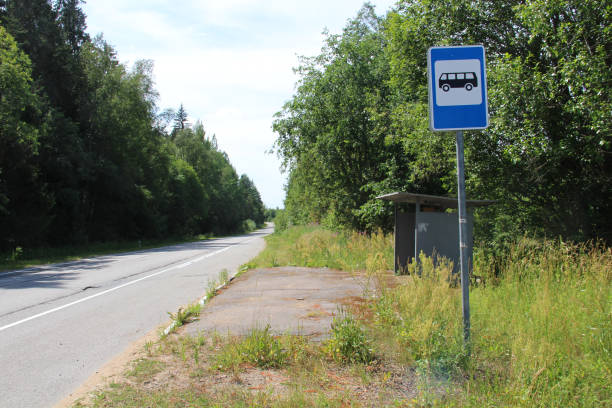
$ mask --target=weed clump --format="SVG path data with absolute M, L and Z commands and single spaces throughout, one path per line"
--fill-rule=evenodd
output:
M 287 349 L 283 345 L 279 339 L 273 336 L 270 332 L 270 326 L 268 325 L 263 329 L 255 328 L 245 337 L 239 341 L 228 344 L 222 352 L 217 357 L 217 368 L 223 370 L 233 370 L 244 363 L 249 363 L 261 368 L 278 368 L 284 365 L 288 358 L 289 354 Z
M 165 368 L 165 364 L 163 362 L 145 358 L 141 358 L 133 362 L 131 369 L 126 373 L 127 376 L 134 378 L 138 382 L 143 382 L 156 374 L 160 372 Z
M 362 363 L 366 364 L 374 361 L 374 355 L 371 343 L 367 337 L 366 333 L 352 315 L 342 310 L 340 315 L 334 318 L 331 325 L 331 337 L 328 341 L 325 348 L 327 352 L 334 360 L 349 363 Z

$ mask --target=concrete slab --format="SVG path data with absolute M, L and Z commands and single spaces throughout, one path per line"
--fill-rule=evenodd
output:
M 364 292 L 366 279 L 362 276 L 325 268 L 279 267 L 280 268 L 257 269 L 251 270 L 235 280 L 204 306 L 199 319 L 183 327 L 179 332 L 195 335 L 201 332 L 211 332 L 216 331 L 221 334 L 244 334 L 254 327 L 263 328 L 269 324 L 274 333 L 288 333 L 305 335 L 316 341 L 327 337 L 333 317 L 341 305 L 360 300 Z

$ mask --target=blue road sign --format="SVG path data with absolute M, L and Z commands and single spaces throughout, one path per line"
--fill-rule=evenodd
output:
M 432 47 L 428 50 L 428 80 L 429 94 L 430 128 L 435 131 L 442 131 L 480 129 L 488 128 L 488 113 L 486 83 L 486 71 L 484 47 L 480 45 L 470 46 Z

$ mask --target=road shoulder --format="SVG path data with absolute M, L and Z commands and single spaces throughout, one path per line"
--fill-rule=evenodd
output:
M 186 336 L 205 335 L 213 333 L 228 334 L 243 334 L 254 328 L 263 328 L 269 325 L 272 331 L 279 334 L 298 334 L 319 342 L 326 338 L 333 318 L 341 307 L 360 301 L 367 286 L 367 279 L 362 275 L 324 268 L 280 267 L 250 270 L 235 279 L 207 303 L 200 313 L 199 319 L 179 328 L 170 336 Z M 146 354 L 144 345 L 158 341 L 164 327 L 159 327 L 132 344 L 116 357 L 107 363 L 68 396 L 58 403 L 55 408 L 71 407 L 81 399 L 87 400 L 88 395 L 116 381 L 120 381 L 132 362 L 141 358 Z
M 263 328 L 269 325 L 272 331 L 278 334 L 297 334 L 309 337 L 313 340 L 321 340 L 326 337 L 333 317 L 341 306 L 355 301 L 363 295 L 366 281 L 363 276 L 326 268 L 280 267 L 255 269 L 234 280 L 230 286 L 214 297 L 201 312 L 200 319 L 182 328 L 180 332 L 191 335 L 215 331 L 222 334 L 228 333 L 242 335 L 254 328 Z

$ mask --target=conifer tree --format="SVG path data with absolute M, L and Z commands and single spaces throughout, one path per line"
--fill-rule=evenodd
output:
M 177 130 L 181 130 L 185 129 L 186 125 L 188 125 L 188 115 L 183 106 L 183 104 L 181 104 L 177 112 L 176 112 L 174 121 L 175 123 L 174 129 Z

